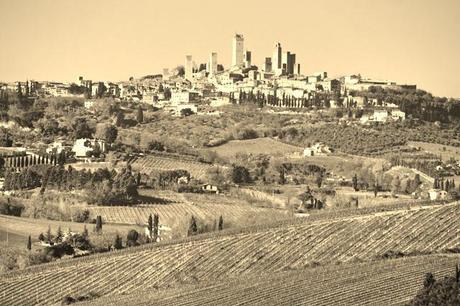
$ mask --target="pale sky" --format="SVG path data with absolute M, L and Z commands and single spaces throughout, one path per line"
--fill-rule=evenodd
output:
M 130 1 L 106 0 L 0 0 L 0 80 L 9 81 L 31 79 L 73 81 L 80 75 L 92 80 L 127 80 L 130 76 L 139 77 L 148 74 L 161 73 L 163 67 L 171 68 L 184 63 L 186 54 L 191 54 L 197 63 L 205 63 L 212 51 L 218 52 L 218 61 L 228 67 L 231 61 L 231 42 L 235 31 L 245 36 L 245 47 L 252 52 L 253 61 L 261 67 L 264 58 L 270 56 L 275 43 L 279 41 L 284 49 L 296 53 L 303 74 L 325 71 L 334 76 L 359 73 L 368 77 L 392 80 L 403 83 L 413 83 L 437 95 L 460 98 L 460 0 L 314 0 L 233 0 L 229 1 L 201 0 Z

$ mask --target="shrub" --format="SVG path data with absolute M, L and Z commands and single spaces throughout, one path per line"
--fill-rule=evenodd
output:
M 90 211 L 87 209 L 76 209 L 72 214 L 72 220 L 73 222 L 77 222 L 84 223 L 89 221 Z

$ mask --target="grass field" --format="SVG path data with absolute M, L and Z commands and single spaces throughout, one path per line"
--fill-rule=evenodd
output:
M 198 236 L 192 239 L 128 249 L 108 254 L 102 254 L 37 266 L 0 276 L 0 304 L 11 305 L 21 305 L 32 302 L 37 305 L 57 303 L 66 295 L 73 296 L 91 291 L 101 296 L 132 293 L 136 289 L 152 290 L 205 281 L 214 281 L 237 277 L 268 275 L 289 270 L 300 270 L 317 265 L 330 265 L 324 269 L 338 270 L 337 263 L 352 263 L 375 260 L 389 251 L 433 253 L 460 246 L 459 225 L 460 202 L 444 205 L 430 206 L 423 209 L 397 210 L 383 213 L 361 214 L 314 220 L 309 218 L 276 225 L 251 228 L 240 231 L 225 231 L 215 234 Z M 359 269 L 352 265 L 344 275 L 331 273 L 325 278 L 330 279 L 329 287 L 320 286 L 322 279 L 317 279 L 316 287 L 321 289 L 326 300 L 327 292 L 337 290 L 336 298 L 348 291 L 344 301 L 348 304 L 366 297 L 366 286 L 370 286 L 385 301 L 402 302 L 415 292 L 421 282 L 420 274 L 431 267 L 425 262 L 416 273 L 404 277 L 411 278 L 411 289 L 401 297 L 396 297 L 378 289 L 390 288 L 397 293 L 399 288 L 399 273 L 394 264 L 390 265 L 385 273 L 379 273 L 378 269 L 372 274 L 364 281 L 354 273 Z M 364 286 L 348 290 L 352 284 L 361 282 Z M 446 269 L 453 269 L 453 261 L 445 264 Z M 320 295 L 312 292 L 311 298 L 321 299 Z M 303 288 L 308 293 L 308 286 Z
M 263 154 L 286 156 L 288 154 L 296 152 L 303 153 L 303 148 L 291 145 L 269 138 L 256 138 L 258 139 L 240 140 L 234 140 L 219 146 L 207 149 L 217 153 L 221 157 L 225 158 L 230 159 L 234 158 L 237 153 L 254 154 L 252 155 Z
M 447 145 L 435 144 L 437 143 L 417 142 L 412 141 L 407 144 L 414 147 L 419 147 L 423 150 L 427 152 L 432 153 L 439 156 L 440 155 L 443 161 L 447 161 L 451 158 L 458 159 L 456 160 L 460 159 L 460 147 L 456 147 Z
M 432 272 L 437 280 L 454 274 L 454 267 L 460 260 L 460 256 L 424 256 L 365 263 L 357 263 L 311 268 L 300 271 L 283 272 L 272 274 L 243 277 L 217 282 L 205 282 L 200 284 L 188 286 L 182 286 L 157 292 L 139 290 L 135 294 L 109 296 L 86 303 L 90 305 L 182 305 L 274 305 L 371 305 L 401 305 L 407 303 L 417 292 L 421 288 L 425 273 Z

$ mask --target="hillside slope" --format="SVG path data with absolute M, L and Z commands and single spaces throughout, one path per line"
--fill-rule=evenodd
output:
M 174 305 L 178 306 L 193 305 L 233 305 L 237 304 L 254 305 L 343 305 L 399 305 L 404 304 L 414 297 L 422 285 L 425 273 L 432 272 L 437 280 L 454 273 L 456 265 L 460 260 L 460 255 L 429 255 L 390 260 L 381 260 L 376 262 L 354 263 L 330 266 L 310 268 L 298 271 L 282 272 L 274 274 L 240 277 L 218 282 L 208 282 L 201 284 L 189 286 L 179 286 L 175 288 L 158 291 L 138 291 L 132 294 L 108 296 L 86 303 L 90 305 Z
M 222 232 L 216 235 L 205 235 L 182 241 L 142 247 L 106 254 L 48 264 L 0 276 L 0 305 L 23 305 L 33 300 L 35 304 L 47 304 L 58 302 L 66 295 L 74 296 L 84 292 L 92 291 L 100 295 L 128 293 L 140 288 L 149 290 L 183 284 L 248 275 L 257 275 L 265 272 L 272 273 L 292 269 L 301 269 L 312 265 L 329 263 L 363 261 L 371 260 L 379 257 L 391 250 L 407 253 L 420 252 L 438 252 L 451 248 L 460 247 L 460 235 L 458 235 L 460 207 L 459 203 L 444 205 L 430 206 L 423 209 L 399 210 L 367 215 L 357 215 L 329 220 L 306 220 L 238 232 Z

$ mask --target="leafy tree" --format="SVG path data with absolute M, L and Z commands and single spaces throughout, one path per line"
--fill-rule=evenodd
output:
M 118 130 L 116 126 L 109 124 L 101 124 L 97 126 L 96 134 L 96 138 L 102 139 L 105 140 L 108 145 L 110 145 L 114 143 L 118 135 Z
M 158 151 L 165 151 L 165 149 L 164 144 L 159 141 L 155 140 L 153 140 L 149 142 L 148 147 L 149 150 Z
M 122 243 L 122 238 L 117 234 L 115 238 L 114 244 L 114 248 L 118 250 L 123 248 Z
M 125 115 L 123 111 L 121 110 L 119 110 L 116 115 L 116 126 L 118 127 L 123 126 L 125 119 Z
M 426 273 L 425 276 L 424 282 L 423 284 L 424 288 L 428 288 L 432 287 L 435 283 L 436 281 L 433 274 L 431 273 Z
M 193 109 L 188 108 L 184 108 L 180 110 L 180 116 L 183 117 L 189 116 L 194 114 L 195 113 L 191 110 Z
M 236 166 L 234 165 L 232 169 L 232 181 L 236 184 L 246 184 L 252 182 L 251 177 L 248 169 L 242 166 Z
M 86 118 L 82 117 L 77 117 L 74 121 L 72 125 L 73 136 L 75 139 L 86 138 L 92 138 L 93 132 L 94 134 L 94 129 L 90 127 L 88 122 Z
M 315 181 L 319 189 L 321 186 L 323 181 L 323 177 L 321 173 L 317 173 L 316 178 L 315 176 Z
M 428 273 L 425 275 L 425 279 L 423 283 L 423 287 L 417 294 L 409 303 L 408 305 L 418 306 L 427 305 L 460 305 L 460 283 L 457 275 L 445 277 L 444 279 L 436 281 L 432 273 Z
M 355 173 L 352 179 L 352 186 L 356 192 L 357 191 L 359 190 L 358 185 L 358 178 L 356 174 Z
M 127 235 L 127 246 L 129 247 L 138 245 L 137 239 L 138 241 L 139 233 L 135 230 L 133 229 L 129 231 Z

